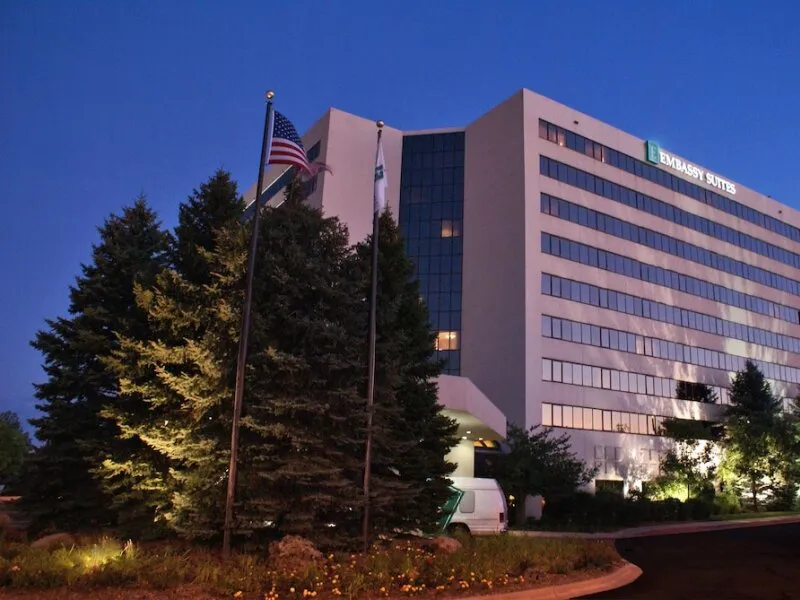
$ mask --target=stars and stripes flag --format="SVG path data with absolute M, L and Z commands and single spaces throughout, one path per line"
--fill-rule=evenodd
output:
M 268 164 L 278 164 L 296 166 L 303 172 L 312 176 L 323 170 L 331 172 L 331 168 L 320 162 L 310 163 L 308 159 L 301 139 L 291 121 L 277 111 L 272 111 L 272 123 L 270 123 L 271 137 L 271 147 L 269 151 Z

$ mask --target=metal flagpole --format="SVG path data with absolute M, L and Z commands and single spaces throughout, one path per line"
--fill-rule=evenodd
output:
M 379 209 L 374 191 L 373 207 L 372 262 L 369 328 L 368 384 L 367 391 L 367 421 L 365 459 L 363 487 L 364 499 L 363 530 L 363 552 L 367 552 L 369 548 L 369 525 L 370 491 L 371 453 L 375 379 L 376 329 L 379 243 Z M 384 122 L 380 120 L 376 122 L 377 128 L 376 171 Z M 378 175 L 377 171 L 375 175 L 377 181 Z
M 225 512 L 223 546 L 223 556 L 226 558 L 230 556 L 233 519 L 233 507 L 235 496 L 238 462 L 239 429 L 243 402 L 244 385 L 251 312 L 253 280 L 260 221 L 260 200 L 262 193 L 264 173 L 272 142 L 272 124 L 273 114 L 272 99 L 275 93 L 269 90 L 266 94 L 266 110 L 261 152 L 256 191 L 255 207 L 247 267 L 245 295 L 237 361 L 231 439 L 231 447 Z

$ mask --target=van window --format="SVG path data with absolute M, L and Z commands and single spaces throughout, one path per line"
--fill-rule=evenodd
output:
M 474 513 L 475 509 L 475 491 L 465 491 L 463 496 L 459 505 L 459 512 L 464 513 Z

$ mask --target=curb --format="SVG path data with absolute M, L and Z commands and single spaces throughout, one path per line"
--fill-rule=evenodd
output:
M 470 597 L 463 600 L 566 600 L 616 589 L 632 583 L 642 575 L 642 571 L 638 566 L 623 560 L 624 564 L 610 573 L 591 579 L 541 588 L 535 588 L 516 592 Z
M 510 535 L 526 537 L 556 538 L 599 539 L 615 540 L 633 538 L 705 532 L 775 525 L 800 523 L 800 515 L 747 519 L 728 521 L 705 521 L 658 525 L 625 529 L 612 532 L 599 532 L 595 533 L 583 532 L 532 531 L 509 531 Z

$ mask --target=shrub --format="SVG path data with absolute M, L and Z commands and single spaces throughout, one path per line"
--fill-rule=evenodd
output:
M 722 515 L 733 514 L 737 514 L 743 512 L 739 496 L 733 491 L 725 491 L 718 493 L 714 499 L 714 513 Z

